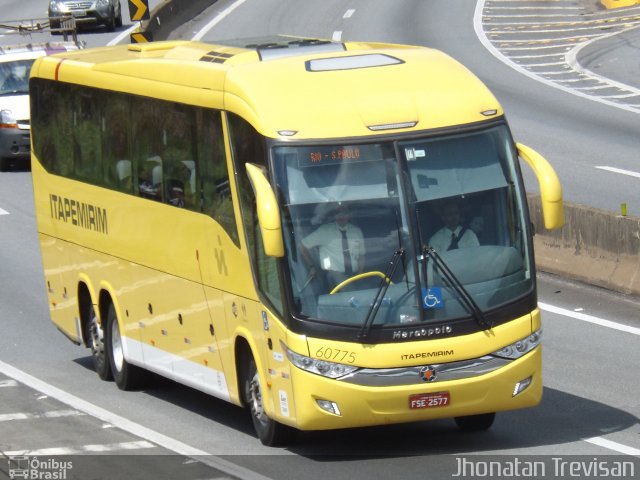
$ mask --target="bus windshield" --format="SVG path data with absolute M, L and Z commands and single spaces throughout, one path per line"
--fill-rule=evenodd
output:
M 444 324 L 453 320 L 475 316 L 474 310 L 485 314 L 533 290 L 531 256 L 527 239 L 523 188 L 518 180 L 516 161 L 509 132 L 504 124 L 455 134 L 371 143 L 355 143 L 335 145 L 276 146 L 273 151 L 276 180 L 281 200 L 287 271 L 292 313 L 301 320 L 357 327 L 369 322 L 372 327 L 385 326 Z M 464 298 L 471 298 L 472 309 Z

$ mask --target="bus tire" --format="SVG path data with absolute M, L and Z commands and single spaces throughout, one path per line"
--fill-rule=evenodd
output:
M 494 422 L 496 414 L 494 413 L 488 413 L 475 415 L 456 417 L 454 419 L 459 429 L 465 432 L 475 432 L 488 430 Z
M 124 352 L 122 338 L 118 321 L 114 306 L 110 303 L 107 318 L 107 331 L 108 333 L 106 337 L 107 353 L 112 374 L 116 384 L 121 390 L 133 390 L 139 388 L 142 382 L 143 370 L 136 366 L 129 364 L 124 357 Z
M 88 308 L 88 320 L 85 326 L 85 338 L 88 346 L 91 350 L 94 367 L 99 377 L 103 380 L 108 381 L 113 379 L 109 360 L 106 353 L 105 331 L 99 323 L 94 307 L 91 303 Z
M 249 409 L 254 428 L 258 437 L 263 444 L 267 446 L 279 446 L 287 444 L 291 438 L 293 432 L 291 428 L 280 423 L 268 417 L 264 409 L 262 388 L 254 359 L 252 357 L 249 361 L 244 380 L 244 389 L 245 399 Z

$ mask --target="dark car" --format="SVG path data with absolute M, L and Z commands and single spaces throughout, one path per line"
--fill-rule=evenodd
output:
M 102 25 L 106 26 L 109 31 L 113 31 L 117 27 L 122 26 L 122 12 L 120 0 L 52 0 L 49 5 L 48 13 L 51 30 L 55 32 L 61 25 L 61 21 L 66 17 L 74 17 L 77 25 L 82 26 L 86 25 L 93 26 L 98 26 Z

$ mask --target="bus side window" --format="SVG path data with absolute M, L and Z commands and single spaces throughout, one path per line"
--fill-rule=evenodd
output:
M 61 100 L 62 95 L 56 84 L 38 79 L 33 81 L 32 86 L 32 92 L 30 97 L 32 117 L 32 123 L 36 128 L 32 129 L 38 134 L 32 135 L 35 153 L 42 164 L 50 173 L 58 173 L 57 147 L 61 125 L 62 118 L 56 118 L 56 115 L 59 110 L 57 106 Z
M 227 233 L 236 245 L 239 246 L 239 240 L 234 211 L 228 172 L 224 138 L 220 112 L 214 110 L 198 109 L 196 114 L 198 156 L 198 176 L 195 187 L 199 189 L 199 206 L 202 212 L 212 217 Z
M 99 109 L 99 95 L 93 95 L 77 90 L 74 101 L 74 131 L 73 140 L 74 176 L 94 184 L 102 185 L 102 152 L 101 129 L 101 119 Z
M 105 168 L 104 173 L 104 180 L 106 185 L 123 192 L 133 193 L 133 173 L 130 148 L 128 109 L 126 100 L 122 96 L 112 95 L 104 95 L 103 100 L 103 147 Z
M 133 146 L 132 153 L 138 168 L 134 172 L 136 183 L 135 187 L 139 197 L 162 201 L 163 160 L 161 156 L 163 152 L 165 131 L 163 127 L 162 102 L 151 99 L 141 98 L 131 101 L 131 107 L 132 114 L 131 119 Z

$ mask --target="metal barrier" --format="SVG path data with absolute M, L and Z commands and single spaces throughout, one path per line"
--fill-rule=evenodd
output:
M 72 16 L 62 16 L 43 19 L 27 19 L 4 21 L 0 21 L 0 28 L 9 31 L 9 34 L 18 34 L 24 36 L 34 33 L 42 33 L 51 32 L 53 35 L 58 33 L 63 35 L 64 41 L 68 41 L 70 37 L 76 44 L 78 41 L 76 19 Z M 53 22 L 54 26 L 51 25 Z

